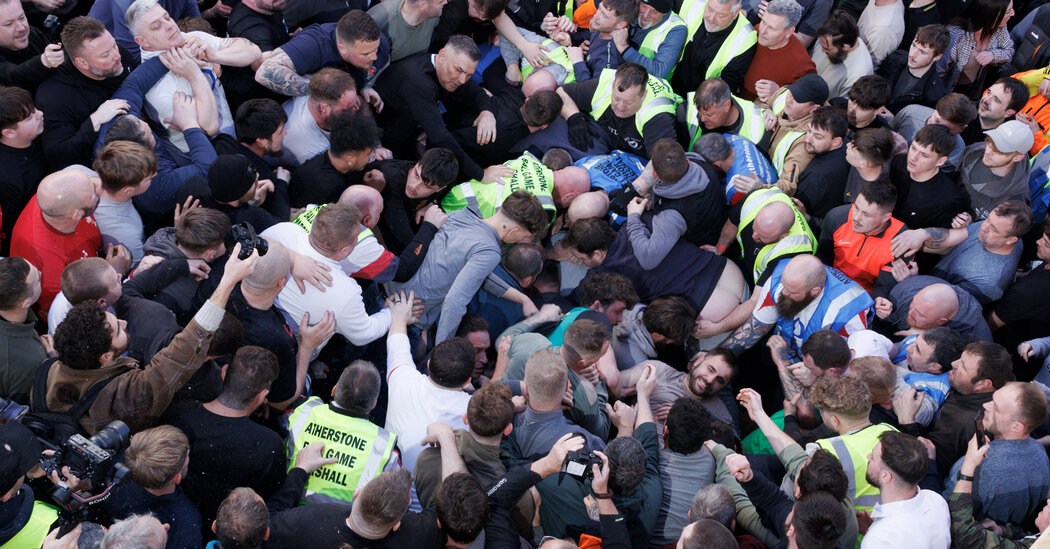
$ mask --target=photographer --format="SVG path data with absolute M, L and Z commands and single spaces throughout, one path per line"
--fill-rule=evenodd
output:
M 222 320 L 227 299 L 236 284 L 250 273 L 259 257 L 256 250 L 246 261 L 238 259 L 240 247 L 238 243 L 227 263 L 223 276 L 215 291 L 186 328 L 162 351 L 156 354 L 148 365 L 141 367 L 132 359 L 121 356 L 130 344 L 124 323 L 111 314 L 103 312 L 95 303 L 83 303 L 73 308 L 55 332 L 55 345 L 58 355 L 57 362 L 41 369 L 35 383 L 46 383 L 45 401 L 31 397 L 31 411 L 68 411 L 98 383 L 105 383 L 88 410 L 79 420 L 80 428 L 92 435 L 114 419 L 123 420 L 134 432 L 143 429 L 156 420 L 168 406 L 174 393 L 189 379 L 205 360 L 211 338 Z
M 23 485 L 25 475 L 36 466 L 41 456 L 42 447 L 30 430 L 19 423 L 8 423 L 0 425 L 0 490 L 3 494 L 0 498 L 0 547 L 40 547 L 51 526 L 58 518 L 58 511 L 54 506 L 35 500 L 32 489 Z

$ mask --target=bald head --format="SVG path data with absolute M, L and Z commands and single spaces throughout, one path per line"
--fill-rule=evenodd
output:
M 610 203 L 607 193 L 600 191 L 593 191 L 584 193 L 576 197 L 569 206 L 567 210 L 567 218 L 569 225 L 583 219 L 603 218 L 608 212 Z
M 823 287 L 826 281 L 827 273 L 824 265 L 819 259 L 812 255 L 805 254 L 793 257 L 786 266 L 782 276 L 782 280 L 784 284 L 808 289 L 818 288 Z
M 526 99 L 541 91 L 554 91 L 558 88 L 558 83 L 554 75 L 549 70 L 536 70 L 525 79 L 522 88 L 522 93 Z
M 590 187 L 590 177 L 587 171 L 581 167 L 573 166 L 568 166 L 554 172 L 554 199 L 557 206 L 566 210 L 574 199 L 580 195 L 589 191 Z
M 957 293 L 949 284 L 937 283 L 926 287 L 921 290 L 913 297 L 908 316 L 908 323 L 911 327 L 919 329 L 927 329 L 932 327 L 946 324 L 958 313 L 960 305 Z
M 770 244 L 778 241 L 786 235 L 794 222 L 795 218 L 794 210 L 786 203 L 779 201 L 775 201 L 762 207 L 757 214 L 752 224 L 753 239 L 760 244 Z
M 279 291 L 290 274 L 292 265 L 290 256 L 285 248 L 281 244 L 274 241 L 269 241 L 269 247 L 267 253 L 259 258 L 252 272 L 242 280 L 242 285 L 260 292 Z
M 357 208 L 362 214 L 362 224 L 369 228 L 374 228 L 378 221 L 382 212 L 384 205 L 383 199 L 380 192 L 369 186 L 365 185 L 352 185 L 345 190 L 340 197 L 338 203 L 343 204 L 351 205 Z
M 37 200 L 42 212 L 49 217 L 65 217 L 80 213 L 78 220 L 91 215 L 97 206 L 99 198 L 96 192 L 94 184 L 85 172 L 74 169 L 65 169 L 48 175 L 40 182 L 37 192 Z

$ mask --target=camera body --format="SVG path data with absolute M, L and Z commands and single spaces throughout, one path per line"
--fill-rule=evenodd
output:
M 589 485 L 593 477 L 593 465 L 603 466 L 603 462 L 598 456 L 585 448 L 580 450 L 567 452 L 562 464 L 559 476 L 559 485 L 566 474 L 573 477 L 585 484 Z M 577 432 L 576 436 L 584 436 Z
M 249 223 L 242 222 L 235 225 L 231 228 L 233 238 L 236 243 L 240 243 L 241 247 L 238 257 L 241 260 L 247 260 L 251 255 L 253 250 L 257 250 L 260 256 L 265 255 L 268 250 L 268 242 L 257 235 L 253 227 Z
M 121 483 L 130 472 L 122 463 L 116 463 L 116 456 L 128 446 L 130 429 L 122 421 L 114 421 L 88 439 L 79 434 L 72 434 L 51 456 L 40 461 L 41 468 L 49 475 L 54 471 L 61 473 L 63 467 L 68 467 L 71 474 L 83 480 L 90 480 L 94 491 L 108 492 L 110 488 Z M 54 501 L 66 509 L 73 510 L 83 505 L 92 503 L 80 497 L 75 498 L 72 488 L 59 486 L 52 494 Z

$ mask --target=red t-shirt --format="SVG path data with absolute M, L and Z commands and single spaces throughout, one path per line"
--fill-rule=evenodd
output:
M 67 265 L 78 259 L 97 256 L 102 246 L 102 237 L 92 215 L 81 220 L 72 234 L 66 234 L 58 231 L 45 221 L 34 195 L 18 218 L 11 236 L 11 255 L 22 257 L 39 269 L 41 273 L 42 292 L 38 304 L 41 310 L 46 313 L 55 297 L 61 290 L 61 274 Z
M 761 45 L 757 46 L 755 55 L 745 76 L 740 96 L 746 100 L 753 101 L 757 98 L 755 87 L 756 80 L 767 79 L 776 82 L 780 87 L 793 83 L 805 74 L 817 72 L 815 65 L 805 48 L 796 36 L 792 35 L 789 39 L 788 44 L 776 50 L 771 50 Z M 756 25 L 756 32 L 761 25 Z

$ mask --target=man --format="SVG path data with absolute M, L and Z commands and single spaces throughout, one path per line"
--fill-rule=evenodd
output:
M 913 104 L 905 107 L 896 113 L 890 125 L 890 129 L 899 133 L 910 144 L 915 138 L 919 130 L 927 125 L 941 125 L 948 129 L 951 137 L 954 142 L 948 156 L 947 169 L 955 169 L 958 165 L 961 154 L 965 147 L 965 143 L 960 135 L 963 131 L 977 116 L 977 111 L 972 101 L 962 94 L 952 93 L 940 98 L 934 108 Z
M 376 5 L 368 10 L 368 15 L 375 20 L 380 30 L 390 40 L 390 61 L 394 62 L 416 53 L 425 52 L 430 45 L 433 32 L 438 23 L 447 0 L 400 0 L 402 1 Z
M 612 136 L 612 147 L 648 159 L 654 145 L 660 138 L 675 138 L 674 122 L 677 104 L 682 100 L 670 88 L 667 82 L 650 75 L 643 66 L 633 63 L 624 63 L 615 70 L 605 69 L 597 77 L 585 82 L 578 82 L 559 87 L 558 94 L 563 98 L 562 117 L 567 120 L 569 141 L 578 150 L 588 150 L 598 132 L 604 132 Z
M 745 14 L 740 2 L 733 0 L 718 0 L 712 3 L 690 1 L 682 1 L 678 12 L 686 22 L 688 31 L 687 41 L 679 64 L 681 68 L 673 80 L 676 89 L 692 92 L 703 82 L 717 77 L 725 82 L 730 90 L 741 89 L 745 74 L 756 52 L 758 36 Z
M 792 197 L 797 190 L 798 180 L 814 156 L 806 146 L 805 136 L 813 115 L 828 99 L 828 88 L 826 82 L 817 74 L 806 74 L 777 93 L 773 108 L 775 114 L 782 103 L 784 108 L 776 118 L 776 124 L 769 137 L 769 145 L 768 150 L 772 165 L 778 174 L 776 186 Z M 757 188 L 757 181 L 752 181 L 751 189 Z
M 3 457 L 2 480 L 0 490 L 5 490 L 0 498 L 0 508 L 6 513 L 3 525 L 5 545 L 22 545 L 29 547 L 43 544 L 53 523 L 58 519 L 58 508 L 39 500 L 34 500 L 34 491 L 28 486 L 24 485 L 26 475 L 32 469 L 36 468 L 41 458 L 42 446 L 32 431 L 21 423 L 9 422 L 0 425 L 0 453 Z
M 934 326 L 945 326 L 954 330 L 965 336 L 977 339 L 990 340 L 990 333 L 982 317 L 981 304 L 966 290 L 956 285 L 947 284 L 941 279 L 926 275 L 920 275 L 911 277 L 895 285 L 888 298 L 877 298 L 876 307 L 876 314 L 891 325 L 890 330 L 902 332 L 907 335 L 918 333 Z
M 361 171 L 379 146 L 380 140 L 380 131 L 372 117 L 361 115 L 341 116 L 330 122 L 329 148 L 306 161 L 294 171 L 289 187 L 290 207 L 301 208 L 311 204 L 322 204 L 338 201 L 341 194 L 351 185 L 350 174 Z
M 251 345 L 239 348 L 224 371 L 222 391 L 217 398 L 205 403 L 191 401 L 173 410 L 171 424 L 181 430 L 189 440 L 189 451 L 193 458 L 184 477 L 183 488 L 199 509 L 204 524 L 209 524 L 215 519 L 218 506 L 228 492 L 236 487 L 249 487 L 265 497 L 275 493 L 285 479 L 286 461 L 282 440 L 275 432 L 249 419 L 261 405 L 265 404 L 271 383 L 277 377 L 278 367 L 275 355 L 264 349 Z
M 845 95 L 847 99 L 845 106 L 850 126 L 851 134 L 861 129 L 868 128 L 880 128 L 886 126 L 885 118 L 878 116 L 889 100 L 892 89 L 886 79 L 880 76 L 869 74 L 858 79 Z M 902 148 L 906 142 L 902 139 L 895 135 L 895 145 L 899 144 Z M 841 98 L 835 102 L 841 106 Z
M 154 0 L 135 0 L 128 9 L 125 19 L 140 48 L 142 60 L 146 61 L 169 49 L 189 45 L 198 49 L 206 62 L 202 67 L 203 72 L 212 71 L 215 64 L 233 67 L 245 67 L 256 63 L 261 55 L 259 48 L 246 39 L 238 38 L 221 39 L 203 32 L 182 33 L 166 10 Z M 173 109 L 172 99 L 177 92 L 196 98 L 198 124 L 211 136 L 221 131 L 232 135 L 234 121 L 220 80 L 216 78 L 186 80 L 172 72 L 166 75 L 150 89 L 145 98 L 150 110 L 166 129 L 170 128 Z M 184 152 L 188 152 L 190 146 L 183 142 L 181 132 L 171 132 L 170 140 Z M 214 99 L 214 109 L 204 96 L 210 94 Z
M 39 136 L 43 133 L 44 125 L 43 113 L 35 107 L 31 95 L 25 90 L 15 87 L 2 87 L 0 91 L 0 170 L 11 175 L 0 193 L 0 211 L 8 213 L 2 222 L 3 241 L 1 249 L 5 254 L 10 245 L 10 237 L 19 213 L 24 209 L 35 192 L 40 180 L 49 172 Z M 19 4 L 11 2 L 7 4 L 0 4 L 0 13 L 8 6 Z
M 300 75 L 310 75 L 325 67 L 334 67 L 343 69 L 350 74 L 362 99 L 380 111 L 384 102 L 372 88 L 376 77 L 390 64 L 390 44 L 373 19 L 366 13 L 357 9 L 346 12 L 337 23 L 327 23 L 309 26 L 289 41 L 265 57 L 255 73 L 256 81 L 272 91 L 292 97 L 304 96 L 309 92 L 309 79 Z
M 868 44 L 874 64 L 877 68 L 891 52 L 898 48 L 905 33 L 905 5 L 902 1 L 894 0 L 869 0 L 862 13 L 857 18 L 858 26 L 863 40 Z M 946 16 L 945 21 L 949 20 Z
M 98 191 L 99 202 L 94 213 L 95 221 L 101 234 L 127 247 L 131 255 L 133 265 L 137 265 L 143 256 L 143 223 L 140 215 L 132 202 L 132 198 L 146 192 L 157 169 L 156 157 L 152 151 L 137 143 L 126 141 L 116 141 L 106 145 L 98 154 L 93 166 L 101 181 Z
M 133 61 L 137 64 L 140 58 L 140 46 L 134 39 L 134 34 L 125 20 L 125 15 L 133 1 L 129 0 L 103 0 L 92 4 L 88 15 L 102 23 L 113 36 L 119 46 L 129 52 Z M 192 17 L 201 17 L 200 10 L 194 2 L 187 0 L 164 0 L 159 4 L 176 20 Z
M 491 173 L 487 173 L 467 154 L 446 123 L 439 104 L 444 105 L 451 118 L 454 114 L 466 120 L 466 126 L 477 125 L 476 140 L 481 145 L 496 138 L 496 120 L 491 99 L 478 84 L 470 80 L 481 56 L 476 44 L 466 36 L 456 35 L 435 55 L 420 53 L 402 59 L 388 69 L 377 84 L 376 90 L 383 98 L 384 106 L 379 121 L 384 130 L 383 143 L 397 158 L 414 159 L 418 157 L 417 148 L 418 127 L 426 136 L 426 147 L 444 147 L 455 153 L 460 165 L 460 179 L 474 179 L 491 182 Z
M 842 200 L 845 204 L 854 202 L 861 189 L 873 183 L 889 183 L 889 162 L 893 156 L 894 144 L 894 137 L 891 131 L 885 128 L 865 128 L 856 132 L 850 142 L 846 144 L 846 160 L 850 167 L 846 179 Z
M 361 102 L 353 78 L 344 71 L 326 66 L 311 76 L 307 93 L 297 96 L 285 103 L 284 108 L 287 119 L 285 126 L 286 134 L 282 140 L 282 149 L 287 150 L 295 160 L 296 164 L 300 164 L 328 149 L 330 145 L 330 133 L 335 121 L 341 116 L 359 113 Z
M 968 291 L 984 305 L 998 300 L 1013 279 L 1023 246 L 1020 242 L 1020 237 L 1028 232 L 1032 224 L 1030 208 L 1021 201 L 1013 200 L 1001 204 L 993 210 L 986 220 L 957 229 L 929 228 L 906 232 L 896 237 L 892 251 L 897 256 L 911 255 L 920 250 L 931 253 L 946 254 L 929 273 L 948 282 L 959 285 Z
M 803 14 L 801 6 L 793 0 L 773 0 L 766 5 L 761 24 L 758 28 L 758 45 L 753 59 L 747 69 L 739 94 L 742 98 L 752 101 L 758 99 L 765 105 L 771 105 L 773 94 L 779 87 L 796 82 L 802 75 L 816 73 L 816 68 L 805 47 L 794 34 Z
M 814 48 L 812 56 L 818 74 L 825 80 L 829 88 L 829 97 L 844 97 L 859 78 L 874 73 L 871 54 L 864 41 L 860 38 L 857 24 L 853 17 L 843 10 L 836 10 L 824 21 L 818 32 L 819 47 Z
M 893 215 L 911 227 L 950 227 L 957 215 L 966 210 L 966 199 L 943 168 L 952 154 L 953 138 L 948 128 L 939 124 L 931 124 L 921 128 L 915 135 L 906 154 L 897 154 L 890 164 L 890 182 L 898 189 L 898 200 Z
M 326 443 L 329 456 L 340 458 L 338 462 L 323 466 L 312 474 L 306 482 L 305 503 L 334 502 L 351 502 L 358 487 L 366 484 L 377 475 L 400 468 L 400 455 L 396 448 L 397 436 L 370 422 L 368 416 L 376 404 L 382 383 L 381 375 L 372 363 L 360 360 L 352 363 L 344 369 L 332 391 L 332 402 L 326 404 L 318 397 L 311 397 L 294 409 L 288 417 L 288 457 L 301 451 L 307 445 L 316 442 Z
M 987 315 L 989 327 L 995 332 L 996 340 L 1009 349 L 1016 349 L 1019 343 L 1050 334 L 1044 303 L 1046 296 L 1040 291 L 1047 279 L 1050 267 L 1050 225 L 1043 224 L 1043 232 L 1036 244 L 1036 257 L 1045 262 L 1008 287 L 1003 296 Z M 1015 360 L 1015 367 L 1021 367 L 1018 371 L 1028 373 L 1033 366 L 1018 356 Z M 1023 373 L 1019 373 L 1019 377 L 1026 378 Z
M 42 31 L 29 25 L 20 2 L 9 1 L 0 5 L 0 26 L 6 30 L 0 34 L 0 85 L 9 86 L 18 86 L 31 92 L 59 66 L 64 62 L 65 57 L 60 44 L 48 44 L 48 39 Z
M 711 416 L 700 403 L 690 398 L 679 398 L 671 405 L 663 431 L 664 444 L 660 451 L 660 475 L 663 486 L 662 499 L 654 533 L 654 542 L 672 541 L 680 536 L 684 528 L 690 524 L 689 512 L 694 495 L 715 481 L 715 464 L 710 451 L 704 447 L 705 431 L 697 426 L 709 424 Z
M 499 278 L 500 284 L 488 284 L 483 286 L 472 299 L 457 332 L 458 337 L 474 334 L 472 341 L 478 354 L 477 366 L 481 369 L 488 365 L 485 350 L 510 326 L 519 322 L 525 318 L 522 304 L 511 299 L 502 297 L 506 294 L 505 286 L 523 295 L 541 273 L 543 268 L 543 254 L 541 248 L 531 245 L 512 246 L 506 250 L 500 264 L 489 278 Z M 468 323 L 474 328 L 464 333 L 465 326 L 473 315 L 474 319 Z M 485 323 L 482 329 L 477 329 L 480 323 Z
M 891 84 L 892 94 L 886 106 L 890 112 L 897 113 L 908 105 L 917 104 L 932 108 L 943 97 L 948 94 L 942 79 L 936 70 L 931 70 L 947 49 L 950 42 L 950 34 L 945 26 L 937 24 L 920 27 L 908 50 L 898 50 L 890 54 L 878 68 L 877 74 L 883 76 Z
M 130 72 L 133 58 L 126 50 L 119 49 L 112 36 L 100 22 L 88 17 L 78 17 L 69 21 L 62 30 L 62 44 L 69 58 L 37 88 L 36 103 L 42 111 L 47 112 L 43 142 L 45 154 L 52 169 L 61 169 L 72 164 L 89 165 L 99 128 L 128 109 L 127 101 L 109 99 Z M 69 101 L 70 97 L 77 97 L 78 101 Z
M 290 38 L 288 29 L 283 16 L 283 11 L 287 6 L 286 0 L 248 0 L 234 5 L 229 14 L 227 29 L 230 37 L 244 38 L 257 45 L 263 54 L 270 52 L 286 43 Z
M 282 167 L 273 168 L 264 157 L 281 155 L 284 150 L 284 140 L 288 132 L 286 126 L 288 118 L 281 105 L 272 99 L 251 99 L 246 101 L 237 108 L 234 121 L 235 137 L 220 133 L 213 140 L 213 145 L 217 154 L 239 154 L 245 156 L 260 175 L 260 179 L 274 181 L 281 180 L 286 183 L 290 181 L 288 170 Z
M 456 180 L 459 170 L 458 160 L 451 150 L 440 148 L 427 149 L 418 162 L 391 159 L 377 163 L 375 168 L 364 175 L 365 180 L 383 181 L 382 196 L 385 210 L 377 226 L 387 248 L 397 255 L 405 250 L 422 226 L 417 213 L 440 209 L 435 202 L 437 197 Z
M 0 378 L 0 397 L 13 399 L 18 402 L 25 402 L 32 387 L 35 370 L 47 357 L 44 347 L 34 327 L 38 319 L 30 309 L 39 297 L 41 289 L 40 280 L 40 271 L 19 256 L 0 259 L 0 304 L 0 355 L 6 365 Z
M 967 146 L 983 141 L 988 131 L 995 129 L 1014 117 L 1026 105 L 1030 97 L 1028 87 L 1018 79 L 1010 77 L 1004 77 L 999 79 L 987 89 L 977 104 L 977 124 L 971 124 L 960 134 Z
M 960 160 L 959 181 L 966 190 L 975 221 L 985 220 L 992 210 L 1004 202 L 1013 200 L 1030 201 L 1028 182 L 1029 176 L 1029 166 L 1025 159 L 1034 142 L 1034 137 L 1029 127 L 1019 120 L 1010 120 L 985 133 L 984 141 L 967 146 Z
M 637 19 L 639 8 L 639 3 L 631 0 L 612 0 L 598 6 L 588 25 L 590 33 L 588 50 L 586 54 L 586 63 L 593 78 L 606 69 L 616 69 L 624 62 L 624 58 L 614 40 L 614 33 L 626 36 L 632 23 Z
M 621 372 L 619 393 L 636 385 L 647 366 L 651 366 L 659 381 L 658 385 L 650 399 L 654 416 L 671 419 L 663 414 L 681 399 L 687 398 L 702 405 L 711 418 L 733 425 L 738 423 L 737 413 L 728 397 L 724 399 L 719 393 L 728 386 L 736 372 L 739 364 L 736 356 L 724 349 L 717 348 L 691 359 L 687 366 L 688 372 L 682 372 L 660 361 L 647 361 Z M 664 419 L 655 419 L 661 438 L 665 437 Z
M 650 0 L 639 4 L 637 27 L 631 34 L 629 44 L 624 33 L 617 33 L 613 35 L 615 45 L 626 62 L 641 64 L 650 74 L 668 81 L 682 56 L 683 48 L 687 38 L 687 27 L 682 18 L 672 12 L 673 0 Z
M 425 331 L 436 325 L 435 335 L 428 345 L 439 343 L 453 336 L 469 302 L 484 280 L 499 263 L 501 245 L 529 242 L 546 231 L 548 217 L 539 200 L 525 191 L 515 191 L 504 200 L 500 209 L 490 217 L 484 219 L 476 209 L 469 207 L 451 214 L 436 235 L 421 267 L 412 278 L 400 288 L 413 293 L 426 306 L 419 326 Z
M 793 199 L 812 227 L 819 227 L 832 209 L 842 204 L 842 197 L 849 168 L 846 158 L 846 135 L 848 131 L 848 115 L 840 109 L 825 106 L 815 110 L 803 138 L 806 152 L 813 156 L 799 176 L 796 190 Z
M 361 212 L 352 206 L 341 204 L 329 204 L 322 207 L 314 220 L 309 232 L 295 223 L 280 223 L 263 232 L 260 236 L 279 243 L 293 253 L 293 270 L 300 261 L 311 259 L 328 267 L 332 278 L 331 288 L 285 284 L 275 303 L 294 320 L 307 316 L 318 319 L 330 311 L 336 316 L 336 332 L 346 337 L 352 345 L 363 346 L 385 334 L 390 324 L 390 313 L 386 307 L 370 316 L 366 311 L 359 286 L 339 264 L 354 251 L 361 229 Z M 340 296 L 337 303 L 333 303 L 333 295 Z
M 212 335 L 221 321 L 227 299 L 234 286 L 250 272 L 259 255 L 254 252 L 248 260 L 240 260 L 233 254 L 216 290 L 187 327 L 142 370 L 133 359 L 121 357 L 130 342 L 124 323 L 111 314 L 103 312 L 95 303 L 82 303 L 73 309 L 56 331 L 54 338 L 58 361 L 50 366 L 45 401 L 32 403 L 32 409 L 61 411 L 72 406 L 58 395 L 72 391 L 82 394 L 104 382 L 87 413 L 77 421 L 88 434 L 93 434 L 115 419 L 123 421 L 133 429 L 140 429 L 160 417 L 170 402 L 172 395 L 199 367 L 204 360 Z M 163 390 L 154 389 L 157 383 L 163 384 Z
M 494 336 L 490 335 L 490 326 L 486 319 L 474 313 L 468 312 L 463 318 L 456 332 L 456 337 L 464 338 L 471 343 L 475 353 L 474 369 L 471 376 L 471 380 L 475 387 L 487 383 L 489 359 L 488 355 Z
M 281 181 L 263 181 L 248 159 L 241 155 L 218 155 L 208 168 L 206 177 L 192 177 L 184 183 L 175 196 L 177 202 L 185 203 L 191 196 L 200 198 L 202 206 L 220 211 L 228 216 L 233 224 L 248 223 L 258 233 L 290 217 L 286 189 Z
M 983 426 L 991 447 L 976 473 L 968 475 L 974 486 L 976 514 L 1003 524 L 1020 524 L 1035 513 L 1040 504 L 1045 501 L 1050 482 L 1050 465 L 1042 448 L 1030 434 L 1046 420 L 1046 396 L 1038 385 L 1013 381 L 993 392 L 992 400 L 984 404 Z
M 944 326 L 933 326 L 914 336 L 909 336 L 897 345 L 905 350 L 904 366 L 900 365 L 900 353 L 891 359 L 898 363 L 897 370 L 898 379 L 903 373 L 903 381 L 917 392 L 922 393 L 916 417 L 928 415 L 932 421 L 934 412 L 940 408 L 950 391 L 949 372 L 954 362 L 958 360 L 968 340 L 955 331 Z M 909 397 L 905 395 L 902 397 L 906 403 Z M 900 410 L 899 402 L 894 410 Z
M 26 259 L 40 270 L 43 290 L 38 304 L 45 313 L 55 296 L 61 289 L 60 277 L 65 266 L 77 259 L 98 256 L 103 247 L 101 235 L 91 216 L 99 201 L 94 185 L 85 172 L 77 170 L 63 170 L 49 175 L 42 180 L 36 196 L 22 212 L 12 234 L 11 253 Z M 131 264 L 131 257 L 126 248 L 120 244 L 107 246 L 104 258 L 122 275 L 126 273 Z
M 839 270 L 857 282 L 874 297 L 887 297 L 897 281 L 894 276 L 894 256 L 891 250 L 892 239 L 908 229 L 903 223 L 892 216 L 896 201 L 896 191 L 892 185 L 877 182 L 870 184 L 860 191 L 853 205 L 843 205 L 832 210 L 825 219 L 818 251 L 823 261 Z
M 833 268 L 824 266 L 815 256 L 805 254 L 793 258 L 788 262 L 778 264 L 768 282 L 763 288 L 752 315 L 722 346 L 738 354 L 751 347 L 775 326 L 775 333 L 784 336 L 791 351 L 800 356 L 800 348 L 809 335 L 821 329 L 828 329 L 847 337 L 855 331 L 867 329 L 873 306 L 872 298 L 855 282 Z
M 926 446 L 914 437 L 906 434 L 890 431 L 882 433 L 867 459 L 866 480 L 879 489 L 879 501 L 869 515 L 873 521 L 862 541 L 861 548 L 891 546 L 904 539 L 918 546 L 937 547 L 949 547 L 951 540 L 949 528 L 951 522 L 946 501 L 935 492 L 919 488 L 919 484 L 926 475 L 929 459 Z
M 657 358 L 659 351 L 668 348 L 674 348 L 684 343 L 691 333 L 697 317 L 697 312 L 685 299 L 679 296 L 666 295 L 657 298 L 647 305 L 639 303 L 630 310 L 625 311 L 624 318 L 613 334 L 612 344 L 618 369 L 623 370 L 649 359 Z
M 715 168 L 722 175 L 721 182 L 725 191 L 726 204 L 732 206 L 740 202 L 747 195 L 736 188 L 737 176 L 752 175 L 765 185 L 771 185 L 775 183 L 777 176 L 770 163 L 752 141 L 738 135 L 730 134 L 708 133 L 695 142 L 694 151 Z
M 750 102 L 731 94 L 731 89 L 727 82 L 719 78 L 712 78 L 703 81 L 694 92 L 689 92 L 684 103 L 679 106 L 677 118 L 680 127 L 687 127 L 685 136 L 688 140 L 689 150 L 695 151 L 698 139 L 703 132 L 727 134 L 737 134 L 755 144 L 761 141 L 765 131 L 762 109 Z

